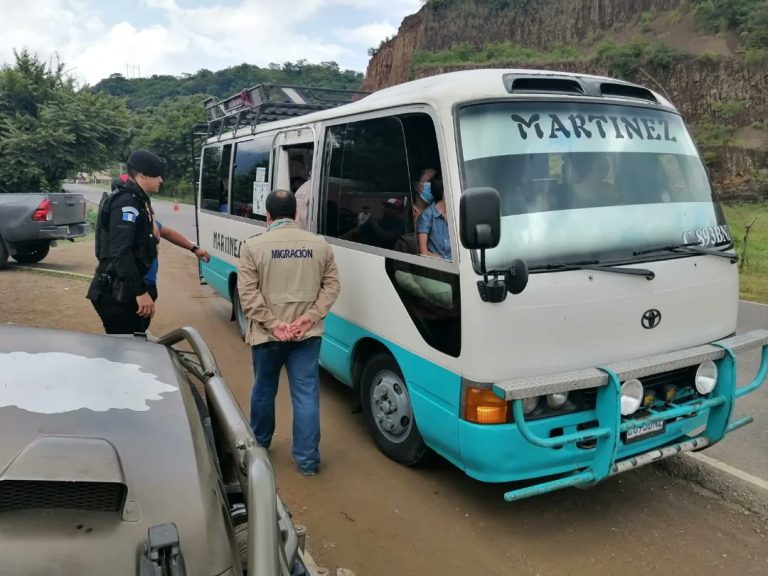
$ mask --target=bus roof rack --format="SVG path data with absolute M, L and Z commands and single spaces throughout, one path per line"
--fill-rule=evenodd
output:
M 240 127 L 251 126 L 253 130 L 259 124 L 291 118 L 317 111 L 332 108 L 358 100 L 369 94 L 369 92 L 326 88 L 320 88 L 262 83 L 221 100 L 210 98 L 203 102 L 208 125 L 207 132 L 209 137 L 215 134 L 221 135 L 225 130 L 237 131 Z

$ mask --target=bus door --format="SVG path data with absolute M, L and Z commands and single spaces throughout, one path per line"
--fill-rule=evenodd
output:
M 310 127 L 301 127 L 278 133 L 275 138 L 274 143 L 273 185 L 274 189 L 285 189 L 296 193 L 302 185 L 310 181 L 309 188 L 314 192 L 315 186 L 312 181 L 314 158 L 316 149 L 314 130 Z M 308 224 L 310 230 L 314 231 L 316 227 L 315 207 L 317 203 L 312 191 L 310 199 Z

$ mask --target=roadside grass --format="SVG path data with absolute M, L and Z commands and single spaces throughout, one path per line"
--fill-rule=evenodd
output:
M 742 299 L 768 304 L 768 203 L 741 204 L 723 205 L 723 209 L 731 232 L 739 259 L 740 273 L 740 290 Z M 754 222 L 748 236 L 746 255 L 744 251 L 744 239 L 746 227 Z

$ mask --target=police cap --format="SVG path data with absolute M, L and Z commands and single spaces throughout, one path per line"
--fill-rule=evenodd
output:
M 165 159 L 156 155 L 148 150 L 139 149 L 132 152 L 127 161 L 128 166 L 136 171 L 141 173 L 149 177 L 154 177 L 163 176 L 166 165 Z

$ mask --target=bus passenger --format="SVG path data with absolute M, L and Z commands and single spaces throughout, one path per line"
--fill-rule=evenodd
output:
M 309 230 L 309 207 L 311 196 L 311 177 L 299 186 L 295 193 L 296 205 L 297 203 L 295 223 L 303 230 Z
M 437 171 L 432 168 L 427 168 L 421 171 L 420 179 L 414 182 L 413 206 L 414 218 L 414 224 L 417 224 L 421 214 L 428 206 L 434 202 L 434 198 L 431 191 L 431 180 L 437 175 Z
M 422 212 L 417 223 L 417 234 L 419 250 L 419 254 L 449 260 L 451 259 L 451 252 L 448 223 L 446 216 L 446 207 L 443 192 L 442 181 L 434 178 L 431 182 L 431 192 L 435 201 Z
M 570 203 L 573 208 L 582 208 L 602 206 L 615 204 L 617 200 L 615 190 L 612 184 L 606 180 L 609 173 L 610 167 L 607 158 L 603 155 L 590 153 L 588 154 L 572 154 L 570 159 L 564 165 L 564 180 L 570 188 Z

